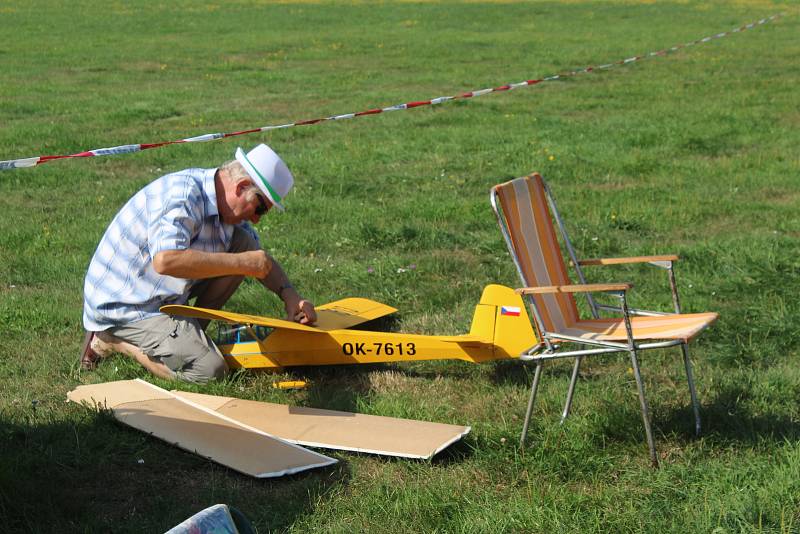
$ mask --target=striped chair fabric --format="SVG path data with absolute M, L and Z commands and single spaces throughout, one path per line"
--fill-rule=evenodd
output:
M 559 245 L 546 197 L 543 180 L 537 172 L 529 176 L 515 179 L 493 187 L 503 213 L 509 236 L 524 284 L 529 287 L 572 285 Z M 580 320 L 573 293 L 551 293 L 532 295 L 546 332 L 573 336 L 589 340 L 626 341 L 627 335 L 623 318 L 609 318 Z M 717 319 L 717 313 L 688 314 L 638 317 L 631 317 L 634 338 L 638 340 L 653 339 L 663 340 L 676 339 L 687 341 L 699 333 Z

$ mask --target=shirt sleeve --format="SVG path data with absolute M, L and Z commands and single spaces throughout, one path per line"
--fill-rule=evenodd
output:
M 199 199 L 192 198 L 197 195 L 181 189 L 159 197 L 148 198 L 148 246 L 151 259 L 160 252 L 166 250 L 184 250 L 189 248 L 192 240 L 199 231 L 202 219 L 202 208 Z

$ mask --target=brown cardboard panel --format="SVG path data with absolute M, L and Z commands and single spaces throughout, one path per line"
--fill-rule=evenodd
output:
M 70 400 L 108 408 L 118 420 L 186 450 L 208 458 L 243 473 L 260 478 L 281 476 L 335 463 L 336 460 L 287 442 L 232 420 L 216 412 L 177 397 L 162 389 L 143 381 L 135 380 L 80 386 L 67 395 Z
M 364 452 L 384 455 L 414 458 L 429 458 L 464 436 L 470 431 L 471 427 L 328 410 L 292 406 L 186 392 L 172 391 L 176 396 L 207 407 L 248 426 L 258 429 L 293 443 L 307 446 Z
M 170 399 L 175 397 L 167 391 L 139 380 L 125 380 L 112 382 L 79 386 L 67 394 L 68 399 L 77 403 L 86 403 L 93 407 L 112 409 L 117 406 L 128 402 L 161 399 Z

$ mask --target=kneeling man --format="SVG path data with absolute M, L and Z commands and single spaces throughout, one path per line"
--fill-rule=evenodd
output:
M 278 263 L 261 248 L 258 235 L 249 223 L 257 223 L 273 206 L 283 212 L 283 199 L 293 186 L 293 177 L 283 161 L 267 145 L 261 144 L 246 154 L 239 148 L 233 160 L 215 169 L 192 168 L 166 175 L 149 184 L 132 197 L 115 217 L 102 238 L 92 259 L 85 279 L 83 323 L 86 331 L 81 357 L 81 368 L 92 369 L 100 357 L 116 351 L 131 356 L 156 376 L 200 383 L 223 377 L 228 368 L 220 352 L 204 331 L 208 321 L 169 316 L 158 311 L 162 305 L 183 304 L 196 297 L 195 306 L 220 309 L 235 291 L 245 276 L 254 277 L 283 300 L 288 318 L 305 324 L 317 321 L 313 304 L 299 295 Z

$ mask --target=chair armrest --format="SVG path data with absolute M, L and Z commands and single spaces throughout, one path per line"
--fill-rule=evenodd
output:
M 584 284 L 553 286 L 546 286 L 519 288 L 514 291 L 519 295 L 535 294 L 564 293 L 592 292 L 599 291 L 625 291 L 631 288 L 633 284 L 625 283 L 618 283 L 614 284 Z
M 676 261 L 680 258 L 676 255 L 655 255 L 653 256 L 625 257 L 623 258 L 601 258 L 578 260 L 578 265 L 606 265 L 621 264 L 642 263 L 670 261 Z

